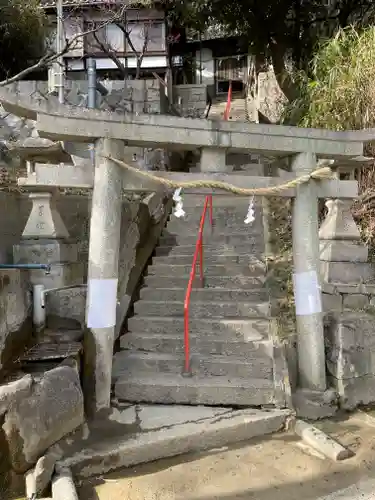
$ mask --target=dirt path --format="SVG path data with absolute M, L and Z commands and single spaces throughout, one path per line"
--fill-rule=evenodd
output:
M 375 427 L 365 424 L 359 413 L 342 420 L 324 422 L 319 426 L 357 453 L 356 457 L 341 463 L 334 463 L 318 455 L 303 447 L 296 437 L 290 434 L 281 434 L 267 440 L 253 441 L 231 449 L 214 450 L 210 454 L 185 456 L 136 467 L 87 481 L 79 487 L 80 499 L 85 500 L 229 500 L 235 499 L 258 500 L 313 500 L 356 483 L 362 478 L 375 476 Z

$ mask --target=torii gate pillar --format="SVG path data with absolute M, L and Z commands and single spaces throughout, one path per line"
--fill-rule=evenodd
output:
M 102 410 L 108 409 L 110 405 L 112 365 L 117 299 L 118 272 L 122 202 L 122 193 L 123 173 L 120 166 L 104 157 L 111 155 L 116 158 L 122 158 L 124 154 L 124 142 L 120 140 L 106 139 L 101 139 L 96 142 L 94 184 L 91 213 L 88 272 L 88 282 L 86 316 L 86 324 L 84 356 L 84 387 L 86 412 L 89 417 L 93 418 Z

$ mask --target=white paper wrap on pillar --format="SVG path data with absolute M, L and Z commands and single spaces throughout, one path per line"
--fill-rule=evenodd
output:
M 321 313 L 322 312 L 321 289 L 316 271 L 307 271 L 293 274 L 294 291 L 296 316 L 302 316 Z
M 88 283 L 88 300 L 87 323 L 88 328 L 94 328 L 96 329 L 114 327 L 116 323 L 117 291 L 118 283 L 118 279 L 90 279 Z

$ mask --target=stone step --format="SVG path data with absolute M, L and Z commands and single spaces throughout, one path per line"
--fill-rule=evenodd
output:
M 115 397 L 121 400 L 136 402 L 161 403 L 168 404 L 179 403 L 197 405 L 225 405 L 258 406 L 275 404 L 274 386 L 272 380 L 254 379 L 248 380 L 224 377 L 186 377 L 176 374 L 146 374 L 138 373 L 134 375 L 120 379 L 115 385 Z
M 250 201 L 249 197 L 245 196 L 231 195 L 213 195 L 213 206 L 214 210 L 222 207 L 233 209 L 233 211 L 243 210 L 244 208 L 247 209 Z M 204 204 L 206 195 L 200 195 L 188 194 L 183 196 L 183 201 L 184 207 L 188 207 L 200 211 L 202 211 Z M 254 196 L 254 205 L 260 207 L 262 202 L 261 196 Z
M 113 411 L 113 425 L 118 433 L 108 432 L 108 419 L 97 419 L 92 437 L 84 441 L 59 463 L 63 466 L 71 468 L 75 479 L 87 481 L 87 475 L 101 476 L 120 468 L 129 468 L 145 462 L 151 462 L 188 453 L 213 453 L 206 450 L 221 450 L 255 438 L 264 438 L 265 435 L 279 432 L 284 430 L 292 414 L 291 410 L 281 410 L 276 408 L 260 410 L 255 408 L 243 409 L 220 408 L 203 406 L 158 405 L 146 406 L 138 411 L 132 407 Z M 118 425 L 124 415 L 127 422 L 140 431 L 130 434 L 124 431 L 124 425 Z M 156 498 L 151 492 L 146 498 Z M 175 498 L 175 494 L 168 497 Z
M 214 219 L 212 227 L 207 216 L 204 225 L 204 230 L 207 235 L 212 234 L 223 234 L 240 233 L 257 234 L 263 232 L 263 222 L 261 217 L 259 214 L 255 214 L 255 221 L 251 224 L 245 224 L 246 213 L 240 218 L 234 218 L 232 217 L 227 219 L 223 217 Z M 200 218 L 190 219 L 191 220 L 182 219 L 178 219 L 172 216 L 172 217 L 168 223 L 165 231 L 180 233 L 184 231 L 195 232 L 197 233 L 201 222 Z
M 268 317 L 270 314 L 270 302 L 230 302 L 208 301 L 191 301 L 189 308 L 189 315 L 192 317 L 251 317 Z M 135 314 L 142 316 L 184 316 L 184 299 L 177 301 L 158 301 L 140 300 L 134 304 L 134 308 Z
M 241 244 L 246 244 L 248 247 L 248 251 L 251 252 L 251 248 L 253 247 L 258 249 L 258 251 L 263 251 L 264 247 L 264 237 L 261 233 L 253 235 L 253 233 L 248 231 L 243 233 L 224 234 L 215 232 L 204 240 L 204 247 L 216 246 L 218 244 L 216 243 L 223 244 L 229 243 L 234 245 Z M 197 238 L 197 232 L 185 232 L 182 234 L 169 232 L 165 229 L 159 241 L 159 246 L 169 246 L 177 244 L 192 245 L 196 244 Z
M 236 276 L 247 277 L 264 275 L 265 273 L 264 265 L 259 263 L 239 264 L 234 263 L 220 264 L 214 264 L 204 263 L 204 276 L 207 277 L 227 277 Z M 190 276 L 192 264 L 176 264 L 154 263 L 148 267 L 148 275 L 165 276 Z M 198 263 L 196 271 L 200 268 Z
M 244 265 L 250 265 L 254 264 L 260 267 L 266 271 L 266 263 L 260 259 L 254 256 L 246 254 L 238 255 L 234 253 L 226 255 L 214 255 L 204 252 L 204 261 L 206 265 L 227 264 L 234 263 Z M 162 264 L 168 264 L 191 265 L 193 260 L 193 253 L 184 255 L 185 254 L 158 255 L 153 258 L 153 265 Z
M 255 342 L 251 340 L 247 342 L 242 339 L 233 338 L 227 339 L 216 337 L 214 330 L 210 334 L 190 336 L 190 348 L 191 354 L 198 354 L 202 356 L 209 355 L 232 356 L 236 356 L 241 359 L 249 360 L 259 357 L 269 357 L 273 355 L 272 343 L 268 340 L 262 340 Z M 134 332 L 130 332 L 123 335 L 120 340 L 120 346 L 121 350 L 127 350 L 149 352 L 166 353 L 171 354 L 184 353 L 184 339 L 183 335 L 170 335 Z
M 215 225 L 212 227 L 206 222 L 203 233 L 205 242 L 209 242 L 212 238 L 215 242 L 219 239 L 225 238 L 229 239 L 235 236 L 245 237 L 246 236 L 254 238 L 258 236 L 261 241 L 263 237 L 263 227 L 260 225 L 249 226 L 242 223 L 242 225 L 220 226 Z M 198 236 L 199 225 L 187 224 L 180 223 L 179 225 L 174 224 L 172 225 L 169 224 L 163 231 L 162 238 L 169 236 L 179 235 L 193 238 Z
M 262 252 L 255 248 L 255 245 L 250 245 L 246 242 L 242 244 L 228 244 L 207 245 L 205 241 L 204 246 L 204 252 L 207 257 L 212 256 L 241 255 L 239 256 L 252 256 L 258 258 L 262 255 Z M 158 256 L 181 255 L 189 255 L 193 258 L 196 246 L 196 241 L 194 244 L 180 245 L 174 243 L 169 245 L 157 246 L 154 253 Z
M 213 212 L 213 220 L 217 225 L 221 225 L 229 226 L 233 224 L 244 225 L 244 220 L 247 214 L 249 206 L 249 202 L 247 204 L 237 208 L 225 207 L 214 207 Z M 193 208 L 189 207 L 183 218 L 178 218 L 174 216 L 172 211 L 168 224 L 173 222 L 177 224 L 188 224 L 193 223 L 195 224 L 200 222 L 202 214 L 202 207 Z M 261 219 L 262 211 L 262 207 L 259 205 L 254 207 L 255 220 Z M 209 210 L 206 213 L 206 222 L 209 223 Z
M 218 339 L 237 338 L 246 341 L 258 341 L 268 337 L 270 328 L 270 321 L 267 319 L 244 318 L 228 319 L 220 319 L 212 318 L 208 319 L 191 317 L 189 320 L 189 327 L 190 335 L 202 335 L 211 334 L 214 332 Z M 146 332 L 150 334 L 179 335 L 183 335 L 184 331 L 184 318 L 180 317 L 146 317 L 134 316 L 128 319 L 128 327 L 130 331 Z
M 264 275 L 254 276 L 207 276 L 207 273 L 205 276 L 205 288 L 214 288 L 219 287 L 232 289 L 239 288 L 248 288 L 252 286 L 263 286 L 265 282 L 266 278 Z M 175 288 L 185 288 L 188 286 L 189 278 L 189 273 L 184 276 L 169 276 L 151 275 L 145 277 L 144 282 L 148 287 Z M 200 288 L 201 284 L 197 273 L 197 277 L 194 283 L 194 288 Z
M 202 301 L 220 301 L 227 302 L 232 301 L 236 302 L 238 301 L 247 302 L 266 301 L 269 297 L 266 289 L 258 287 L 256 288 L 250 288 L 247 290 L 234 290 L 222 288 L 202 288 L 194 289 L 191 295 L 191 302 Z M 154 300 L 163 301 L 184 301 L 186 294 L 186 287 L 182 288 L 165 288 L 143 287 L 140 292 L 141 299 L 150 301 Z
M 206 376 L 224 376 L 247 379 L 252 378 L 263 378 L 272 380 L 273 376 L 273 360 L 269 357 L 258 357 L 253 359 L 249 362 L 226 356 L 218 356 L 212 355 L 204 357 L 196 355 L 192 355 L 190 360 L 192 373 L 193 375 Z M 184 366 L 184 356 L 176 354 L 132 352 L 133 351 L 120 351 L 114 355 L 112 377 L 113 381 L 126 377 L 131 373 L 136 374 L 140 372 L 161 373 L 174 373 L 178 374 L 182 373 Z

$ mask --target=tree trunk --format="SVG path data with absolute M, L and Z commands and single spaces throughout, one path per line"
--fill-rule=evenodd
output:
M 273 44 L 271 47 L 271 55 L 273 67 L 275 74 L 276 79 L 281 89 L 287 98 L 290 102 L 298 98 L 299 96 L 298 86 L 295 83 L 285 63 L 286 59 L 286 51 L 282 47 L 277 44 Z

